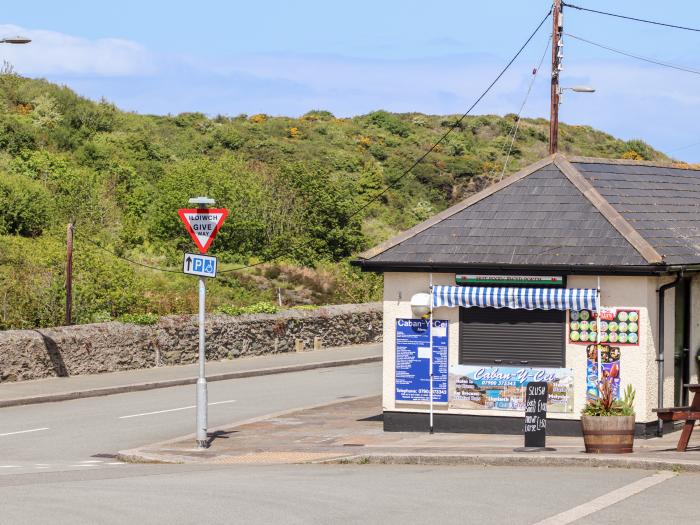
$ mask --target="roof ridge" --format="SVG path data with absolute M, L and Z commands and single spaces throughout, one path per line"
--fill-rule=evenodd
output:
M 686 162 L 662 161 L 646 161 L 627 159 L 615 159 L 595 157 L 577 156 L 565 156 L 561 155 L 571 163 L 594 163 L 620 165 L 634 165 L 654 167 L 660 167 L 680 169 L 695 171 L 700 171 L 700 167 L 694 167 Z
M 400 233 L 378 245 L 363 252 L 357 255 L 358 258 L 367 259 L 374 257 L 444 220 L 495 193 L 526 177 L 544 167 L 548 166 L 554 162 L 554 156 L 550 155 L 538 161 L 523 168 L 514 174 L 505 179 L 482 190 L 473 195 L 433 216 L 425 221 L 416 225 L 411 228 Z
M 554 157 L 554 164 L 564 175 L 604 217 L 635 249 L 649 264 L 663 264 L 663 258 L 656 250 L 595 188 L 563 155 L 557 154 Z

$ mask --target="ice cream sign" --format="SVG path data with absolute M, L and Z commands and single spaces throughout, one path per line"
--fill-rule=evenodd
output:
M 640 311 L 636 309 L 614 308 L 600 308 L 600 320 L 596 319 L 596 312 L 587 310 L 569 311 L 568 334 L 568 342 L 585 344 L 598 342 L 598 331 L 600 331 L 600 343 L 611 343 L 619 345 L 639 345 L 639 331 Z

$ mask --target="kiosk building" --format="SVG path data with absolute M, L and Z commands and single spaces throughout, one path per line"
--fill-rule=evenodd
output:
M 558 154 L 542 160 L 360 255 L 355 262 L 362 270 L 384 273 L 383 413 L 385 431 L 427 431 L 432 421 L 435 431 L 522 433 L 525 385 L 531 381 L 545 381 L 549 384 L 548 427 L 549 434 L 573 435 L 580 434 L 580 412 L 601 376 L 609 378 L 620 392 L 629 384 L 634 385 L 637 435 L 653 435 L 662 430 L 653 408 L 688 403 L 683 384 L 697 381 L 697 354 L 700 344 L 700 176 L 700 171 L 672 164 L 562 156 Z

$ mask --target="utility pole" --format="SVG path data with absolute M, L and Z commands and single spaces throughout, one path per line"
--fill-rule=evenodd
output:
M 553 23 L 552 36 L 551 88 L 550 126 L 549 149 L 549 154 L 555 154 L 558 150 L 558 124 L 559 102 L 560 96 L 559 75 L 561 68 L 561 60 L 563 56 L 563 43 L 562 38 L 563 28 L 562 5 L 561 0 L 554 0 L 552 14 Z
M 71 221 L 67 226 L 66 262 L 65 281 L 66 296 L 65 311 L 65 325 L 72 325 L 72 280 L 73 258 L 73 246 L 74 226 Z

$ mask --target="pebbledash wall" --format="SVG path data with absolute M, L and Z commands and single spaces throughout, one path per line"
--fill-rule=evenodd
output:
M 0 382 L 96 373 L 194 363 L 197 359 L 198 329 L 196 316 L 168 316 L 151 326 L 140 326 L 115 322 L 34 330 L 16 330 L 0 332 Z M 286 310 L 276 314 L 257 314 L 234 317 L 223 315 L 208 315 L 206 323 L 207 359 L 214 360 L 288 352 L 294 352 L 296 339 L 303 340 L 307 349 L 311 348 L 315 337 L 320 337 L 324 347 L 339 346 L 382 341 L 382 303 L 325 306 L 314 310 Z
M 658 286 L 673 281 L 674 277 L 620 276 L 600 276 L 601 307 L 632 308 L 640 310 L 639 345 L 622 347 L 620 360 L 621 378 L 621 391 L 630 383 L 636 388 L 635 410 L 637 423 L 648 425 L 658 420 L 652 410 L 658 404 L 657 394 Z M 383 398 L 384 412 L 406 413 L 427 412 L 427 404 L 413 403 L 396 403 L 395 398 L 396 352 L 396 320 L 400 318 L 413 318 L 410 303 L 413 294 L 429 291 L 429 273 L 385 272 L 384 277 Z M 586 398 L 586 372 L 587 362 L 585 345 L 567 343 L 565 349 L 565 367 L 573 369 L 574 387 L 574 405 L 572 413 L 549 413 L 547 419 L 578 420 Z M 670 288 L 665 295 L 665 367 L 664 406 L 672 406 L 674 399 L 674 384 L 675 290 Z M 457 364 L 459 357 L 459 308 L 439 308 L 434 310 L 434 320 L 448 320 L 448 365 Z M 694 277 L 691 282 L 691 353 L 700 346 L 700 279 Z M 521 418 L 523 413 L 515 411 L 488 409 L 469 409 L 446 408 L 436 405 L 434 413 Z M 572 276 L 567 279 L 567 288 L 597 288 L 598 276 Z M 434 273 L 433 278 L 434 285 L 455 285 L 455 273 Z M 691 383 L 697 380 L 697 362 L 693 359 Z

